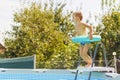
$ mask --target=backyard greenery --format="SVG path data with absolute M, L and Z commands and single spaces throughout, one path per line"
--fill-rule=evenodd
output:
M 113 52 L 117 52 L 117 58 L 120 58 L 120 39 L 119 41 L 120 37 L 120 5 L 116 3 L 118 3 L 118 0 L 107 0 L 109 1 L 105 0 L 102 0 L 102 10 L 103 14 L 101 19 L 101 23 L 98 24 L 97 31 L 95 32 L 101 32 L 102 40 L 102 41 L 104 44 L 106 48 L 106 50 L 108 54 L 107 53 L 108 60 L 111 60 L 113 56 L 112 55 Z M 109 11 L 106 11 L 106 7 L 108 10 Z
M 14 13 L 14 22 L 17 23 L 13 25 L 13 28 L 11 32 L 6 32 L 7 37 L 5 37 L 5 46 L 7 49 L 6 53 L 3 55 L 0 56 L 8 58 L 9 57 L 14 57 L 27 56 L 35 54 L 37 55 L 37 68 L 76 68 L 78 59 L 79 59 L 78 52 L 78 47 L 79 45 L 72 42 L 69 34 L 71 34 L 74 28 L 74 25 L 72 24 L 71 17 L 72 14 L 73 13 L 69 12 L 66 14 L 63 13 L 63 9 L 65 5 L 66 4 L 59 4 L 54 7 L 53 8 L 54 3 L 49 4 L 51 5 L 46 4 L 44 7 L 40 4 L 32 3 L 31 6 L 27 7 L 24 8 L 19 11 Z M 101 23 L 99 23 L 95 30 L 97 30 L 94 32 L 97 32 L 101 33 L 102 41 L 103 42 L 105 46 L 107 51 L 107 55 L 109 60 L 112 59 L 112 52 L 117 51 L 115 52 L 120 53 L 120 7 L 116 7 L 118 8 L 114 8 L 102 16 Z M 102 56 L 101 57 L 102 52 L 103 51 L 99 50 L 99 55 L 97 56 L 100 60 Z M 95 46 L 95 43 L 92 47 L 92 50 Z M 117 54 L 118 58 L 120 55 L 120 54 Z M 101 4 L 104 5 L 104 3 Z
M 68 35 L 73 29 L 74 28 L 72 23 L 71 22 L 70 17 L 71 13 L 66 15 L 64 15 L 62 14 L 63 6 L 64 8 L 65 4 L 58 4 L 56 8 L 53 8 L 52 5 L 53 5 L 51 2 L 51 6 L 49 9 L 47 5 L 43 8 L 40 4 L 38 6 L 36 3 L 32 3 L 30 7 L 25 8 L 19 12 L 16 12 L 14 15 L 14 21 L 18 24 L 13 26 L 13 31 L 11 32 L 6 32 L 10 35 L 9 36 L 8 38 L 5 38 L 5 44 L 8 50 L 7 54 L 6 52 L 6 57 L 11 57 L 26 56 L 30 55 L 37 54 L 37 67 L 40 68 L 72 68 L 75 66 L 77 58 L 77 48 L 71 41 L 69 36 Z

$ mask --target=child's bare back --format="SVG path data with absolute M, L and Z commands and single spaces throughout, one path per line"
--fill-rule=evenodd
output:
M 86 31 L 86 28 L 88 28 L 90 32 L 89 36 L 91 40 L 93 38 L 92 33 L 92 26 L 86 24 L 82 22 L 82 14 L 80 12 L 76 12 L 74 13 L 73 14 L 73 20 L 75 21 L 76 25 L 75 29 L 74 36 L 77 36 L 86 35 L 84 36 L 88 35 Z
M 75 36 L 87 35 L 86 32 L 86 26 L 83 25 L 83 23 L 79 23 L 75 28 L 75 31 L 76 35 Z

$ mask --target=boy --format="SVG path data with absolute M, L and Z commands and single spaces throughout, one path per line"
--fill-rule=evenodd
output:
M 76 25 L 75 29 L 74 36 L 87 36 L 88 35 L 86 31 L 86 28 L 88 28 L 90 32 L 89 33 L 89 38 L 92 39 L 93 37 L 92 32 L 93 34 L 93 31 L 92 26 L 86 24 L 82 22 L 82 19 L 83 17 L 81 12 L 74 12 L 73 15 L 73 20 L 75 21 Z M 92 59 L 91 58 L 87 53 L 90 46 L 90 44 L 88 43 L 83 43 L 85 42 L 81 43 L 80 44 L 80 49 L 79 47 L 80 51 L 80 55 L 85 62 L 87 63 L 86 67 L 90 67 L 92 63 Z

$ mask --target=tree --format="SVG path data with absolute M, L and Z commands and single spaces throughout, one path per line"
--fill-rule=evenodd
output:
M 112 13 L 108 13 L 107 15 L 104 15 L 102 20 L 105 27 L 103 30 L 102 34 L 101 35 L 103 38 L 103 40 L 102 40 L 104 44 L 105 44 L 109 54 L 110 53 L 111 53 L 115 51 L 115 52 L 120 53 L 120 45 L 119 47 L 120 43 L 120 39 L 119 41 L 120 35 L 120 13 L 117 11 L 112 11 Z M 116 55 L 119 55 L 120 56 L 119 54 Z
M 78 58 L 77 54 L 76 56 L 77 51 L 77 47 L 72 43 L 68 34 L 71 33 L 71 32 L 73 28 L 73 24 L 71 23 L 70 16 L 72 14 L 63 15 L 62 13 L 63 7 L 64 9 L 65 4 L 58 4 L 55 9 L 55 11 L 52 6 L 48 7 L 47 3 L 44 8 L 39 4 L 39 5 L 35 3 L 32 3 L 30 7 L 27 7 L 14 14 L 14 22 L 18 23 L 16 24 L 18 25 L 14 25 L 12 31 L 6 33 L 10 36 L 5 38 L 5 44 L 8 50 L 7 54 L 6 52 L 6 57 L 11 57 L 26 56 L 30 55 L 37 54 L 37 68 L 74 68 L 75 65 Z M 53 5 L 55 4 L 50 4 Z
M 117 52 L 117 56 L 119 57 L 120 56 L 119 52 L 120 54 L 120 45 L 119 47 L 120 43 L 120 39 L 119 41 L 120 35 L 120 30 L 119 32 L 120 28 L 120 11 L 119 13 L 120 9 L 120 5 L 116 3 L 120 2 L 117 0 L 102 0 L 102 10 L 104 13 L 102 15 L 101 22 L 102 23 L 98 24 L 98 26 L 96 30 L 101 33 L 102 41 L 104 44 L 106 48 L 108 54 L 107 55 L 108 59 L 111 60 L 112 58 L 112 54 L 114 51 Z M 107 11 L 104 9 L 108 9 Z

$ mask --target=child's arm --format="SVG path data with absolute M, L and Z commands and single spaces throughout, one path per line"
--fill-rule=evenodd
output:
M 93 27 L 84 23 L 83 24 L 85 27 L 89 28 L 90 31 L 89 35 L 90 33 L 90 39 L 94 38 L 93 37 Z
M 93 27 L 91 26 L 89 26 L 90 34 L 90 39 L 94 38 L 93 37 Z

